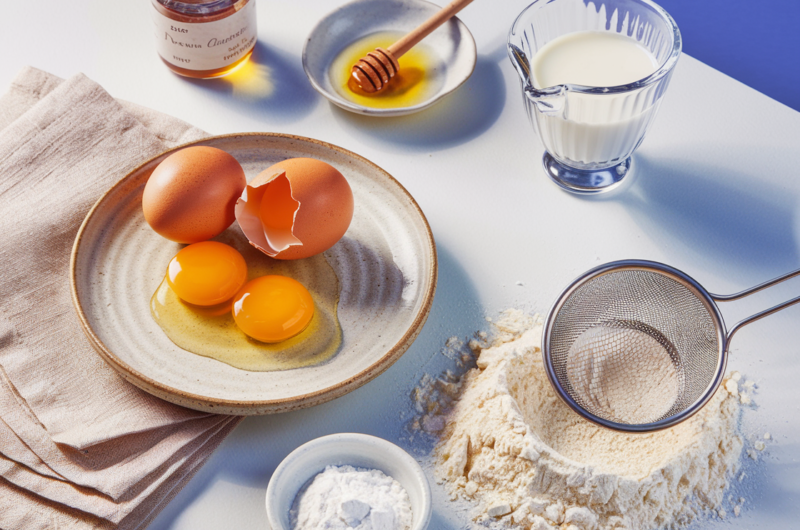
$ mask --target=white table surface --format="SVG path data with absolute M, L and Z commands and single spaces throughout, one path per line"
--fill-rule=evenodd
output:
M 411 390 L 424 372 L 436 374 L 448 365 L 439 351 L 449 336 L 464 337 L 486 326 L 484 316 L 512 306 L 543 312 L 573 277 L 602 262 L 626 258 L 656 259 L 682 269 L 715 294 L 736 291 L 800 267 L 800 114 L 685 55 L 681 59 L 655 125 L 635 156 L 636 179 L 625 193 L 606 199 L 583 199 L 562 192 L 545 178 L 540 163 L 542 149 L 524 115 L 517 78 L 505 54 L 507 28 L 529 0 L 477 1 L 460 15 L 474 34 L 480 54 L 472 78 L 453 95 L 431 109 L 411 117 L 382 120 L 361 117 L 339 110 L 314 92 L 303 74 L 300 57 L 305 37 L 318 19 L 342 2 L 338 0 L 258 0 L 259 44 L 253 59 L 260 71 L 260 82 L 243 87 L 224 81 L 189 81 L 172 74 L 156 56 L 146 0 L 50 0 L 46 2 L 5 2 L 0 20 L 0 87 L 5 87 L 20 68 L 29 64 L 66 78 L 82 71 L 116 96 L 169 113 L 215 134 L 249 131 L 281 132 L 313 137 L 345 147 L 378 163 L 406 186 L 426 214 L 436 238 L 440 261 L 439 286 L 430 316 L 418 340 L 395 365 L 371 383 L 338 400 L 304 411 L 246 419 L 150 527 L 155 530 L 266 529 L 263 496 L 272 472 L 285 455 L 307 440 L 330 433 L 352 431 L 374 434 L 395 442 L 400 441 Z M 733 341 L 729 366 L 760 382 L 756 408 L 744 412 L 743 428 L 746 435 L 771 433 L 775 439 L 744 482 L 746 505 L 741 518 L 697 523 L 696 528 L 792 528 L 800 517 L 800 307 L 792 308 L 742 330 Z M 729 326 L 748 314 L 800 294 L 800 280 L 721 308 Z M 434 484 L 436 500 L 431 529 L 460 528 L 465 525 Z

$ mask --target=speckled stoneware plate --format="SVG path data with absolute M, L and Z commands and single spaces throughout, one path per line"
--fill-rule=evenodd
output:
M 113 186 L 91 209 L 79 230 L 72 252 L 70 279 L 74 304 L 85 332 L 98 353 L 127 380 L 146 391 L 171 402 L 203 411 L 244 415 L 275 413 L 313 406 L 346 394 L 381 374 L 403 354 L 418 335 L 429 313 L 437 281 L 437 258 L 430 227 L 413 197 L 390 175 L 370 161 L 338 147 L 308 138 L 264 133 L 217 136 L 188 145 L 209 145 L 229 152 L 243 165 L 248 181 L 268 166 L 290 157 L 311 157 L 330 163 L 343 173 L 353 190 L 355 205 L 353 222 L 342 240 L 323 254 L 340 279 L 338 314 L 342 329 L 342 345 L 332 359 L 320 365 L 281 371 L 263 372 L 247 371 L 183 350 L 170 341 L 150 315 L 150 298 L 164 277 L 166 265 L 182 245 L 168 241 L 151 230 L 144 219 L 140 202 L 144 187 L 153 169 L 179 146 L 145 162 Z M 237 223 L 227 230 L 241 237 Z
M 414 29 L 442 7 L 423 0 L 356 0 L 340 7 L 323 18 L 311 32 L 304 47 L 302 59 L 304 69 L 313 87 L 334 104 L 348 111 L 371 116 L 398 116 L 417 112 L 430 106 L 462 85 L 471 75 L 475 67 L 477 56 L 475 40 L 467 28 L 456 16 L 441 26 L 423 40 L 422 44 L 432 51 L 437 60 L 436 73 L 442 79 L 438 87 L 423 101 L 413 106 L 385 109 L 367 107 L 346 99 L 333 86 L 330 75 L 330 67 L 340 52 L 350 44 L 367 35 L 383 31 L 394 31 L 406 33 Z

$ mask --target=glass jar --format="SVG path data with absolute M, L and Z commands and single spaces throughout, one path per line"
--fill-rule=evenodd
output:
M 195 78 L 213 78 L 227 75 L 246 62 L 252 53 L 257 37 L 255 0 L 151 0 L 152 10 L 158 54 L 167 66 L 179 75 Z

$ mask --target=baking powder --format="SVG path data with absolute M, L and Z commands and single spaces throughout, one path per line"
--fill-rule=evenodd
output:
M 312 480 L 310 484 L 297 495 L 290 514 L 293 530 L 407 530 L 411 527 L 412 517 L 412 508 L 408 494 L 398 481 L 375 469 L 365 469 L 345 466 L 328 466 Z

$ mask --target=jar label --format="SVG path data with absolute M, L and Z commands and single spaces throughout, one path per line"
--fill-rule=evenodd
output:
M 255 9 L 256 0 L 251 0 L 241 9 L 232 15 L 223 19 L 204 23 L 188 23 L 176 21 L 163 15 L 154 8 L 152 9 L 158 53 L 166 61 L 173 65 L 189 70 L 202 71 L 223 68 L 239 60 L 254 47 L 257 36 Z

